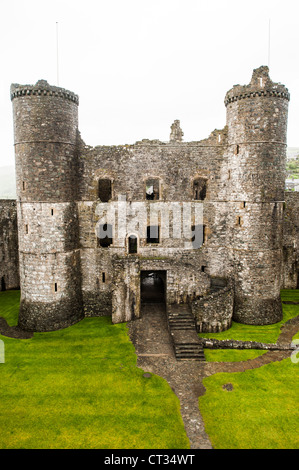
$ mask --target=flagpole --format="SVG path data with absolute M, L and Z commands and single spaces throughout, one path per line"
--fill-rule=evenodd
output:
M 271 21 L 269 18 L 269 22 L 268 37 L 268 67 L 270 70 L 270 57 L 271 41 Z
M 56 52 L 57 68 L 57 86 L 59 86 L 59 49 L 58 32 L 58 22 L 56 22 Z

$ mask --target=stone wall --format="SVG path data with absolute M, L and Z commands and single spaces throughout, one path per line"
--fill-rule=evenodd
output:
M 113 261 L 114 269 L 114 273 L 112 297 L 112 318 L 114 323 L 121 322 L 140 317 L 140 308 L 141 298 L 140 289 L 141 275 L 142 271 L 162 271 L 165 279 L 165 303 L 170 304 L 189 303 L 199 296 L 204 295 L 208 292 L 210 285 L 210 280 L 208 275 L 200 270 L 196 264 L 190 263 L 185 255 L 181 254 L 182 255 L 172 259 L 166 256 L 162 259 L 133 256 L 125 257 L 116 256 Z
M 0 290 L 18 289 L 20 284 L 19 275 L 19 266 L 18 243 L 17 216 L 17 210 L 16 201 L 12 200 L 0 200 Z
M 285 193 L 284 215 L 283 236 L 283 259 L 282 282 L 282 287 L 288 289 L 299 289 L 299 192 L 287 191 Z

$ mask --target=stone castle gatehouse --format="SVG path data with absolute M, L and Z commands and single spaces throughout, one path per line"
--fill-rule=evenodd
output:
M 33 331 L 48 331 L 68 326 L 87 316 L 111 315 L 114 323 L 140 318 L 143 303 L 155 300 L 165 303 L 169 311 L 178 304 L 188 306 L 198 331 L 219 331 L 229 328 L 232 320 L 243 323 L 261 325 L 279 322 L 282 316 L 280 290 L 282 286 L 294 288 L 298 287 L 298 194 L 285 192 L 285 168 L 289 93 L 285 86 L 270 80 L 268 67 L 263 66 L 254 70 L 250 83 L 245 86 L 235 85 L 225 96 L 227 119 L 224 129 L 213 131 L 209 137 L 201 141 L 184 142 L 179 120 L 172 123 L 170 141 L 144 140 L 128 145 L 90 147 L 83 142 L 78 131 L 78 96 L 67 90 L 52 86 L 42 79 L 34 85 L 11 85 L 11 97 L 13 106 L 17 188 L 17 212 L 21 298 L 19 323 L 22 328 Z

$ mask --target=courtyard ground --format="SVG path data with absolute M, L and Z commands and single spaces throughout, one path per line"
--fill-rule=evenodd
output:
M 16 326 L 19 301 L 19 292 L 11 291 L 0 294 L 0 324 L 1 338 L 5 346 L 5 363 L 0 364 L 0 388 L 1 392 L 0 413 L 1 429 L 0 448 L 42 448 L 163 449 L 194 449 L 299 448 L 298 429 L 299 419 L 296 400 L 299 387 L 299 365 L 290 360 L 291 351 L 206 351 L 207 363 L 176 361 L 167 330 L 164 311 L 158 304 L 146 306 L 142 319 L 126 324 L 112 325 L 110 318 L 87 318 L 72 327 L 55 332 L 24 335 L 25 339 L 9 338 L 6 334 L 20 335 Z M 226 338 L 272 342 L 280 341 L 288 343 L 294 338 L 299 338 L 299 305 L 283 304 L 284 318 L 282 323 L 255 330 L 235 326 L 225 334 Z M 299 291 L 283 291 L 281 299 L 297 302 Z

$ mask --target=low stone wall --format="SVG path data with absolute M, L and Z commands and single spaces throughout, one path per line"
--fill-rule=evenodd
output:
M 224 331 L 230 328 L 233 314 L 234 296 L 233 288 L 230 281 L 228 285 L 221 290 L 204 297 L 191 303 L 191 310 L 196 322 L 197 332 L 219 332 Z
M 263 343 L 252 341 L 223 340 L 212 339 L 200 338 L 200 342 L 203 344 L 203 348 L 210 349 L 237 349 L 242 350 L 247 349 L 270 350 L 291 350 L 296 349 L 296 345 L 277 344 L 267 343 Z

